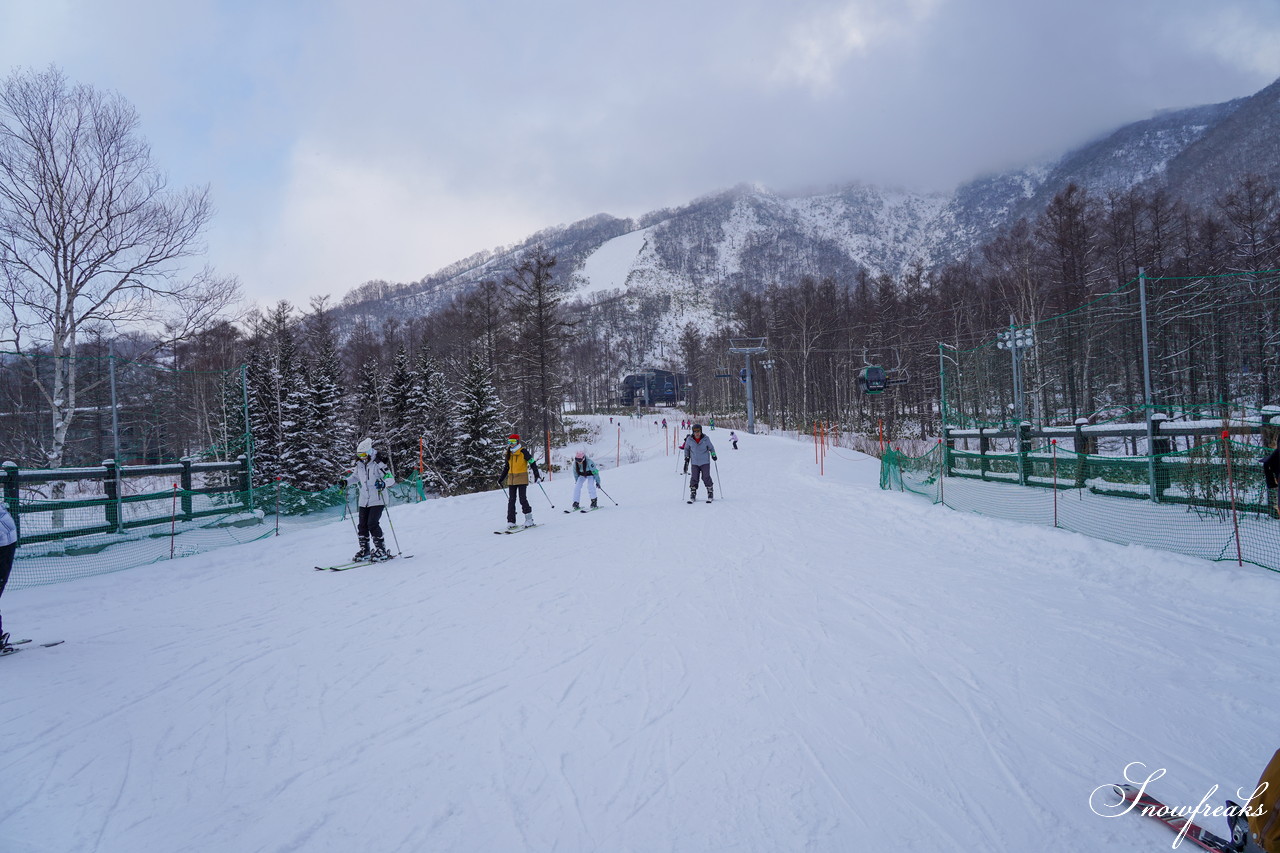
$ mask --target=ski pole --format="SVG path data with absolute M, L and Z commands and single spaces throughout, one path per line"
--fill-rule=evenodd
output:
M 351 511 L 349 499 L 348 487 L 344 485 L 340 488 L 342 488 L 344 499 L 344 506 L 345 512 L 353 524 L 353 530 L 358 534 L 358 530 L 355 518 Z
M 715 468 L 716 474 L 715 478 L 717 482 L 720 486 L 722 498 L 724 497 L 723 484 L 718 468 L 718 461 L 713 458 L 713 464 Z
M 398 538 L 395 533 L 394 526 L 389 509 L 389 503 L 384 503 L 384 512 L 388 521 L 388 525 L 391 531 L 393 540 L 397 550 L 396 552 L 397 556 L 401 556 L 402 552 L 398 543 Z
M 600 486 L 597 486 L 597 489 L 607 497 L 618 507 L 618 503 Z
M 555 508 L 555 506 L 545 491 L 545 489 L 542 485 L 540 480 L 537 480 L 537 484 L 551 506 L 551 508 Z

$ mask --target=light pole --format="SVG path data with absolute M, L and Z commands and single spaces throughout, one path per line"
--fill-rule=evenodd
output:
M 1035 346 L 1034 327 L 1018 328 L 1014 317 L 1011 315 L 1009 330 L 997 334 L 999 349 L 1007 349 L 1011 352 L 1012 362 L 1015 418 L 1019 425 L 1025 420 L 1025 413 L 1021 370 L 1022 350 Z

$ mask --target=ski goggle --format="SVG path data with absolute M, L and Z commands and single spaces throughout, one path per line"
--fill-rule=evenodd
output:
M 369 455 L 363 452 L 357 453 L 357 458 L 363 460 L 368 459 Z
M 521 442 L 517 439 L 508 439 L 508 444 L 511 446 L 515 446 L 519 444 Z

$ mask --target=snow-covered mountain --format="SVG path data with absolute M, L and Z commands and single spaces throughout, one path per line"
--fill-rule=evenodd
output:
M 1280 85 L 1279 81 L 1252 96 L 1224 103 L 1166 112 L 1125 126 L 1050 163 L 978 178 L 948 193 L 917 193 L 853 183 L 813 193 L 780 193 L 757 185 L 743 185 L 632 220 L 603 215 L 542 231 L 520 244 L 480 253 L 411 284 L 365 285 L 344 298 L 343 309 L 373 317 L 427 313 L 449 298 L 486 279 L 500 280 L 530 247 L 541 243 L 560 260 L 556 272 L 570 278 L 580 296 L 645 287 L 652 292 L 703 291 L 736 285 L 750 288 L 797 281 L 802 276 L 847 278 L 859 273 L 899 275 L 915 266 L 928 269 L 964 256 L 1020 217 L 1033 217 L 1070 182 L 1099 195 L 1159 181 L 1174 195 L 1202 205 L 1223 192 L 1243 172 L 1257 172 L 1280 182 L 1280 147 L 1273 143 L 1280 128 Z

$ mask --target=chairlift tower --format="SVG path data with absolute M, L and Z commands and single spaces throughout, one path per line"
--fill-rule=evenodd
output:
M 766 336 L 757 338 L 730 338 L 730 346 L 728 351 L 733 354 L 744 354 L 745 365 L 740 375 L 746 386 L 747 424 L 747 433 L 755 434 L 753 383 L 752 355 L 765 355 L 768 351 Z

